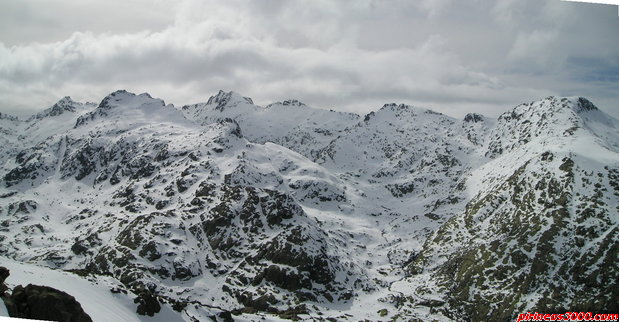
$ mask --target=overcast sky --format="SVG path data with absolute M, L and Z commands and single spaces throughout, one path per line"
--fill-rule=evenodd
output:
M 205 101 L 220 89 L 236 91 L 262 105 L 294 97 L 313 107 L 366 113 L 390 102 L 405 103 L 426 107 L 457 117 L 472 111 L 494 116 L 523 102 L 529 102 L 551 95 L 588 97 L 603 110 L 619 118 L 619 20 L 617 6 L 545 0 L 382 0 L 322 0 L 300 1 L 278 0 L 181 0 L 1 0 L 0 5 L 0 112 L 24 116 L 49 106 L 67 94 L 77 100 L 98 102 L 113 90 L 124 89 L 138 93 L 147 92 L 177 106 Z

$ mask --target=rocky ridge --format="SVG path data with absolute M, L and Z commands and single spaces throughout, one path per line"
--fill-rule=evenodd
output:
M 95 107 L 65 98 L 51 108 L 25 121 L 2 119 L 1 130 L 7 133 L 0 191 L 0 255 L 91 276 L 111 276 L 121 283 L 123 292 L 135 293 L 138 314 L 154 314 L 159 303 L 175 308 L 183 319 L 200 319 L 227 312 L 253 317 L 266 313 L 286 318 L 420 319 L 509 320 L 518 312 L 575 308 L 593 311 L 616 311 L 617 294 L 612 286 L 619 275 L 611 263 L 616 262 L 619 158 L 618 123 L 584 98 L 550 98 L 519 106 L 495 119 L 472 113 L 460 120 L 426 109 L 400 104 L 387 104 L 366 116 L 315 109 L 293 99 L 261 107 L 239 94 L 221 91 L 203 103 L 176 108 L 148 95 L 116 91 Z

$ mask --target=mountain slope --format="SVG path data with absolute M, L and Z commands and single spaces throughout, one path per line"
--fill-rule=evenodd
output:
M 34 146 L 45 141 L 48 137 L 62 133 L 72 128 L 76 122 L 77 118 L 95 108 L 95 103 L 84 103 L 76 102 L 67 96 L 60 100 L 52 106 L 32 116 L 26 120 L 22 120 L 6 115 L 0 115 L 0 130 L 3 135 L 2 139 L 3 143 L 0 149 L 0 167 L 4 166 L 8 162 L 7 169 L 15 165 L 10 163 L 20 150 L 26 148 Z
M 0 167 L 4 165 L 7 161 L 14 157 L 17 152 L 18 148 L 18 144 L 17 139 L 19 135 L 19 130 L 20 122 L 18 118 L 10 115 L 0 113 Z
M 613 266 L 616 261 L 619 244 L 617 216 L 619 205 L 617 130 L 619 123 L 595 108 L 591 103 L 581 98 L 549 98 L 542 101 L 520 106 L 500 117 L 489 142 L 489 152 L 495 159 L 473 172 L 469 188 L 472 198 L 466 205 L 463 213 L 453 217 L 429 238 L 421 251 L 407 269 L 413 275 L 407 279 L 412 284 L 421 283 L 443 294 L 435 304 L 448 316 L 482 320 L 510 320 L 519 312 L 616 311 L 619 295 L 615 286 L 619 273 Z M 420 286 L 414 294 L 422 298 L 427 297 Z
M 354 124 L 360 119 L 356 114 L 322 110 L 311 108 L 296 100 L 288 100 L 263 107 L 256 106 L 251 99 L 242 96 L 234 92 L 227 92 L 220 91 L 217 95 L 213 96 L 205 103 L 183 106 L 182 111 L 189 119 L 206 124 L 229 118 L 243 125 L 243 133 L 250 141 L 258 143 L 272 142 L 291 149 L 311 159 L 315 159 L 318 151 L 339 135 L 348 127 Z
M 342 301 L 351 298 L 350 285 L 370 285 L 361 268 L 345 252 L 333 246 L 337 243 L 316 221 L 309 218 L 299 203 L 343 203 L 347 199 L 344 185 L 320 167 L 294 152 L 272 144 L 256 145 L 244 139 L 238 125 L 230 119 L 202 127 L 186 120 L 179 111 L 145 94 L 137 95 L 120 91 L 107 96 L 96 109 L 80 117 L 74 128 L 20 153 L 16 160 L 17 166 L 4 175 L 3 184 L 12 195 L 5 199 L 7 207 L 3 209 L 2 241 L 11 241 L 0 249 L 2 253 L 31 262 L 114 277 L 135 293 L 152 292 L 181 308 L 197 300 L 206 307 L 230 310 L 249 307 L 259 310 L 276 312 L 294 308 L 296 303 L 308 300 L 322 302 Z M 206 286 L 217 283 L 217 289 Z
M 414 106 L 389 104 L 365 116 L 314 109 L 292 99 L 262 108 L 238 93 L 221 91 L 206 102 L 177 108 L 149 95 L 117 91 L 104 98 L 96 107 L 66 99 L 26 121 L 4 118 L 1 123 L 10 138 L 33 136 L 25 146 L 9 138 L 0 181 L 0 254 L 23 262 L 77 272 L 92 279 L 113 278 L 121 289 L 141 300 L 154 297 L 178 311 L 181 318 L 188 320 L 233 312 L 253 321 L 263 314 L 285 318 L 366 319 L 511 320 L 518 312 L 571 309 L 601 311 L 616 310 L 616 270 L 619 185 L 619 123 L 583 98 L 550 98 L 516 107 L 495 120 L 473 113 L 460 120 Z

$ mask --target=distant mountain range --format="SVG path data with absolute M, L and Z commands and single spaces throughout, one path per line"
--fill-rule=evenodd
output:
M 105 97 L 98 105 L 65 99 L 25 121 L 0 113 L 0 267 L 4 258 L 30 267 L 41 266 L 76 273 L 75 279 L 86 279 L 95 288 L 105 287 L 129 295 L 115 300 L 155 298 L 162 308 L 139 313 L 157 315 L 160 309 L 180 320 L 267 319 L 461 321 L 513 321 L 519 313 L 619 312 L 619 122 L 582 97 L 551 97 L 518 106 L 495 119 L 472 113 L 461 120 L 429 110 L 402 104 L 388 104 L 366 115 L 314 109 L 294 99 L 259 107 L 238 93 L 221 91 L 204 102 L 177 108 L 147 94 L 138 95 L 120 90 Z M 95 321 L 107 318 L 83 307 Z

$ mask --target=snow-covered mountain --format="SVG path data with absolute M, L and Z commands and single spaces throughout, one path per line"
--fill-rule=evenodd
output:
M 251 141 L 257 143 L 271 142 L 291 149 L 313 160 L 317 158 L 320 149 L 327 145 L 335 138 L 340 135 L 349 127 L 357 123 L 360 119 L 359 115 L 311 108 L 297 100 L 289 100 L 271 104 L 263 108 L 255 105 L 251 99 L 240 95 L 234 92 L 227 92 L 220 91 L 217 95 L 210 97 L 207 103 L 188 105 L 181 108 L 187 118 L 202 124 L 207 124 L 228 118 L 233 119 L 243 126 L 243 135 Z
M 617 311 L 617 265 L 619 242 L 619 123 L 582 97 L 550 98 L 519 106 L 495 119 L 469 113 L 462 121 L 427 109 L 390 103 L 366 116 L 316 109 L 292 99 L 262 107 L 238 93 L 221 91 L 206 102 L 177 108 L 145 94 L 116 91 L 97 104 L 77 103 L 68 98 L 24 121 L 0 114 L 0 129 L 3 135 L 0 173 L 0 255 L 22 263 L 69 271 L 138 299 L 157 298 L 167 317 L 175 311 L 180 320 L 224 319 L 231 311 L 234 318 L 250 320 L 284 318 L 351 320 L 509 320 L 526 311 Z

